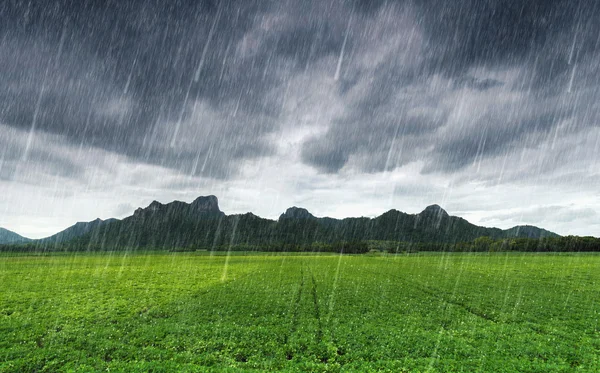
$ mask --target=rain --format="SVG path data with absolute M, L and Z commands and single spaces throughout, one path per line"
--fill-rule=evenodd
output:
M 0 284 L 0 371 L 356 371 L 594 371 L 600 354 L 598 312 L 600 229 L 600 4 L 592 1 L 458 0 L 315 0 L 37 1 L 13 0 L 0 3 Z

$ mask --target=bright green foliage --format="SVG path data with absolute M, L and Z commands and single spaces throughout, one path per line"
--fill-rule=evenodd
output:
M 336 372 L 340 371 L 439 372 L 594 372 L 600 367 L 600 256 L 588 254 L 501 254 L 317 255 L 262 255 L 191 253 L 144 253 L 128 254 L 124 252 L 42 256 L 0 256 L 0 372 L 78 372 L 101 371 L 122 372 L 287 371 Z

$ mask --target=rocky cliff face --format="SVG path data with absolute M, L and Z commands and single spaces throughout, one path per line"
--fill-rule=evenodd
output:
M 213 195 L 207 196 L 202 196 L 198 198 L 191 203 L 191 208 L 200 213 L 207 213 L 224 214 L 220 210 L 218 205 L 218 201 L 217 197 Z
M 195 216 L 198 217 L 215 217 L 224 216 L 224 213 L 219 209 L 217 196 L 211 195 L 209 196 L 201 196 L 189 204 L 181 201 L 175 201 L 167 204 L 163 204 L 157 201 L 153 201 L 148 207 L 136 209 L 133 216 L 136 217 L 149 217 L 161 215 L 179 215 L 189 217 Z
M 313 215 L 307 210 L 303 208 L 293 207 L 287 209 L 284 213 L 280 215 L 279 220 L 292 219 L 315 219 L 317 218 Z

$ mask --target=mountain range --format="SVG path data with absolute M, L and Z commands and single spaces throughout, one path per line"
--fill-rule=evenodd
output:
M 258 246 L 329 244 L 337 242 L 373 241 L 387 241 L 441 243 L 467 242 L 485 236 L 495 239 L 516 237 L 531 238 L 558 237 L 555 233 L 533 226 L 517 226 L 506 230 L 477 226 L 460 217 L 451 216 L 438 205 L 430 205 L 418 214 L 409 214 L 393 209 L 375 218 L 360 217 L 340 219 L 316 217 L 304 208 L 290 207 L 276 220 L 262 218 L 251 213 L 227 215 L 220 210 L 217 197 L 211 195 L 198 198 L 191 203 L 176 201 L 165 204 L 155 201 L 145 208 L 138 208 L 132 215 L 121 220 L 113 219 L 80 222 L 52 236 L 30 242 L 41 245 L 61 245 L 80 249 L 93 248 L 107 249 L 130 248 L 215 248 L 235 245 Z M 7 230 L 0 230 L 0 244 L 26 243 L 30 240 Z

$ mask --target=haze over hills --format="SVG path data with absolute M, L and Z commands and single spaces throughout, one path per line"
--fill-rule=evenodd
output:
M 471 241 L 479 237 L 486 236 L 495 239 L 515 237 L 538 238 L 559 236 L 555 233 L 532 226 L 518 226 L 506 230 L 477 226 L 459 217 L 451 216 L 439 205 L 430 205 L 418 214 L 409 214 L 396 210 L 390 210 L 376 218 L 356 217 L 340 219 L 316 217 L 304 208 L 292 207 L 286 210 L 277 221 L 260 217 L 251 213 L 226 215 L 219 208 L 217 197 L 211 195 L 198 198 L 191 203 L 176 201 L 165 204 L 155 201 L 145 208 L 138 208 L 132 215 L 121 220 L 113 219 L 80 222 L 50 237 L 33 241 L 42 244 L 65 244 L 84 247 L 121 248 L 163 248 L 186 247 L 209 248 L 236 245 L 308 245 L 316 243 L 331 243 L 343 241 L 363 241 L 367 240 L 417 242 L 451 243 Z M 0 241 L 0 243 L 24 242 L 17 239 L 28 240 L 17 235 L 10 241 Z
M 49 243 L 56 243 L 65 242 L 70 240 L 81 236 L 89 232 L 95 228 L 101 225 L 113 222 L 119 220 L 114 218 L 103 220 L 98 218 L 89 222 L 78 222 L 72 226 L 51 236 L 38 240 L 37 241 Z
M 31 241 L 31 240 L 9 230 L 2 228 L 0 228 L 0 244 L 22 243 Z

